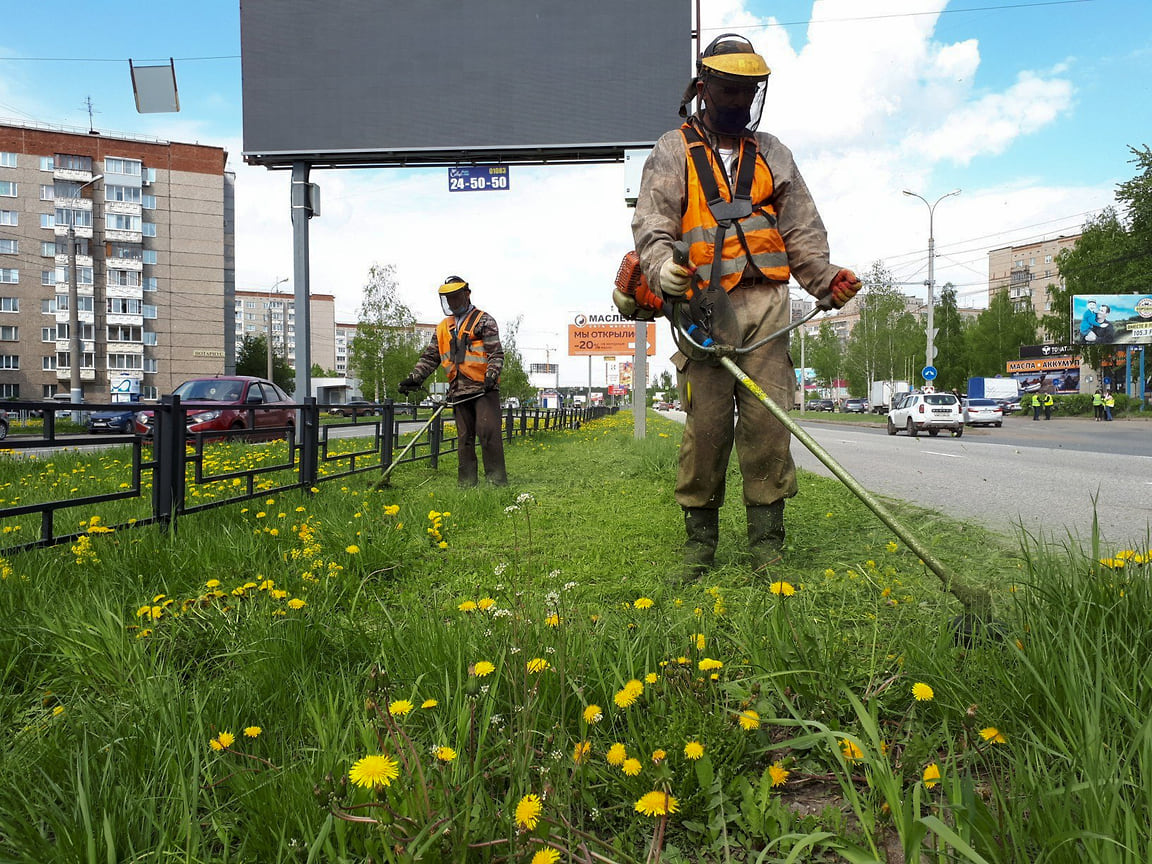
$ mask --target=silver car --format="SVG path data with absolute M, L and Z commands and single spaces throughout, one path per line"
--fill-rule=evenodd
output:
M 963 401 L 963 415 L 965 424 L 970 426 L 985 425 L 1002 426 L 1004 412 L 1001 406 L 997 401 L 987 398 L 968 398 Z

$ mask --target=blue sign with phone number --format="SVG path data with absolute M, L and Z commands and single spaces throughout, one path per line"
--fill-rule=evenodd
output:
M 477 191 L 508 190 L 510 186 L 510 180 L 509 167 L 505 165 L 493 166 L 470 166 L 449 168 L 449 191 Z

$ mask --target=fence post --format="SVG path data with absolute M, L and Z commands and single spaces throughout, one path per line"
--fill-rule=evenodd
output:
M 153 414 L 153 453 L 155 465 L 153 476 L 153 516 L 174 529 L 177 515 L 183 501 L 186 430 L 179 395 L 164 395 Z
M 442 413 L 436 417 L 429 431 L 430 464 L 433 469 L 438 468 L 439 455 L 443 434 L 444 414 Z
M 512 407 L 507 407 L 504 412 L 504 427 L 506 440 L 511 441 L 514 435 L 514 417 Z
M 396 418 L 394 400 L 388 399 L 382 405 L 382 410 L 379 445 L 380 449 L 380 464 L 382 473 L 386 473 L 392 464 L 396 433 Z
M 301 433 L 299 438 L 301 448 L 299 472 L 299 479 L 304 488 L 311 488 L 316 484 L 318 477 L 319 424 L 319 409 L 316 397 L 310 396 L 305 399 L 300 412 Z M 288 446 L 293 446 L 291 441 Z

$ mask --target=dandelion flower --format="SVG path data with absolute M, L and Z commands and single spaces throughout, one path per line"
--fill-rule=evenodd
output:
M 606 755 L 606 759 L 609 764 L 615 767 L 621 766 L 627 757 L 626 748 L 624 744 L 616 741 L 609 749 Z
M 696 633 L 692 638 L 695 644 L 695 648 L 700 651 L 704 650 L 705 646 L 705 635 L 700 633 Z
M 666 751 L 662 749 L 658 749 L 652 752 L 652 760 L 654 764 L 660 764 L 666 757 Z
M 378 787 L 386 787 L 399 776 L 399 768 L 398 763 L 387 755 L 377 755 L 367 756 L 357 761 L 349 771 L 349 778 L 354 784 L 363 788 Z
M 544 848 L 537 851 L 530 860 L 530 864 L 555 864 L 559 861 L 560 855 L 559 851 L 553 848 Z
M 630 777 L 638 776 L 641 771 L 642 765 L 638 759 L 629 757 L 625 760 L 621 767 L 624 774 Z
M 642 610 L 649 609 L 654 605 L 654 601 L 650 598 L 646 597 L 640 597 L 632 603 L 635 609 Z
M 458 610 L 465 613 L 475 611 L 477 608 L 477 604 L 471 600 L 465 600 L 458 605 Z
M 626 684 L 625 687 L 614 695 L 614 701 L 617 706 L 621 708 L 627 708 L 634 704 L 643 692 L 643 684 L 639 681 L 634 679 Z
M 235 739 L 233 734 L 227 731 L 223 731 L 210 741 L 210 747 L 214 750 L 221 751 L 229 747 L 234 743 Z
M 931 701 L 934 697 L 934 692 L 931 686 L 922 682 L 916 682 L 912 688 L 912 694 L 916 701 Z
M 253 739 L 259 736 L 262 732 L 262 728 L 258 726 L 249 726 L 244 728 L 243 732 L 244 736 Z
M 662 816 L 674 813 L 679 809 L 678 801 L 668 793 L 658 790 L 647 793 L 638 800 L 635 805 L 635 810 L 646 816 Z
M 649 684 L 653 684 L 657 683 L 658 679 L 658 675 L 655 673 L 648 673 L 645 677 L 645 683 Z
M 530 660 L 526 665 L 527 671 L 533 674 L 542 672 L 548 669 L 550 665 L 548 659 L 536 657 Z
M 925 767 L 922 778 L 926 787 L 930 789 L 936 786 L 940 780 L 941 774 L 939 766 L 934 761 Z
M 552 612 L 545 618 L 545 625 L 551 628 L 555 628 L 559 626 L 560 622 L 559 616 L 556 612 Z
M 294 610 L 298 610 L 302 608 L 306 605 L 306 601 L 298 598 L 294 598 L 288 601 L 288 606 Z
M 845 760 L 851 762 L 859 761 L 863 758 L 863 754 L 860 748 L 853 742 L 848 739 L 842 739 L 840 743 L 841 751 Z
M 747 709 L 738 714 L 738 721 L 741 728 L 747 731 L 752 731 L 759 728 L 761 724 L 760 716 L 755 710 Z
M 438 704 L 438 700 L 431 698 L 425 700 L 421 705 L 421 709 L 430 709 L 436 707 Z
M 496 601 L 490 597 L 483 597 L 476 604 L 479 609 L 483 611 L 487 611 L 496 605 Z
M 390 715 L 394 717 L 401 717 L 405 716 L 412 711 L 413 705 L 411 701 L 407 700 L 397 700 L 389 703 L 388 708 Z
M 768 771 L 773 788 L 781 786 L 786 782 L 790 774 L 788 770 L 787 771 L 778 760 L 769 766 Z
M 771 593 L 783 596 L 793 596 L 795 593 L 795 588 L 789 583 L 785 581 L 778 581 L 772 583 L 770 586 Z
M 490 661 L 478 661 L 473 668 L 474 674 L 478 677 L 484 677 L 490 674 L 495 670 L 495 666 Z
M 600 721 L 603 717 L 601 707 L 595 704 L 590 704 L 584 709 L 583 716 L 585 723 L 590 724 L 594 724 Z
M 586 740 L 576 744 L 573 753 L 573 761 L 577 764 L 583 764 L 590 752 L 591 746 L 590 742 Z
M 542 809 L 541 799 L 535 794 L 529 793 L 523 797 L 517 805 L 515 811 L 515 821 L 517 826 L 530 831 L 536 829 Z
M 686 758 L 693 761 L 700 759 L 704 753 L 704 748 L 698 741 L 690 741 L 685 746 L 683 751 Z
M 996 744 L 1006 744 L 1006 738 L 996 727 L 987 727 L 979 731 L 980 736 L 986 741 Z
M 457 758 L 457 753 L 453 748 L 446 746 L 437 746 L 433 751 L 435 758 L 448 764 Z
M 719 669 L 723 667 L 723 662 L 712 658 L 703 658 L 698 664 L 699 671 L 707 672 Z

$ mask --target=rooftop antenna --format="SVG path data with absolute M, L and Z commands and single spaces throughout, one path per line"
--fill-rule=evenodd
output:
M 90 129 L 89 130 L 89 134 L 95 135 L 99 135 L 100 133 L 94 129 L 93 114 L 102 112 L 95 111 L 93 107 L 92 101 L 90 96 L 87 96 L 85 102 L 85 106 L 88 112 Z

